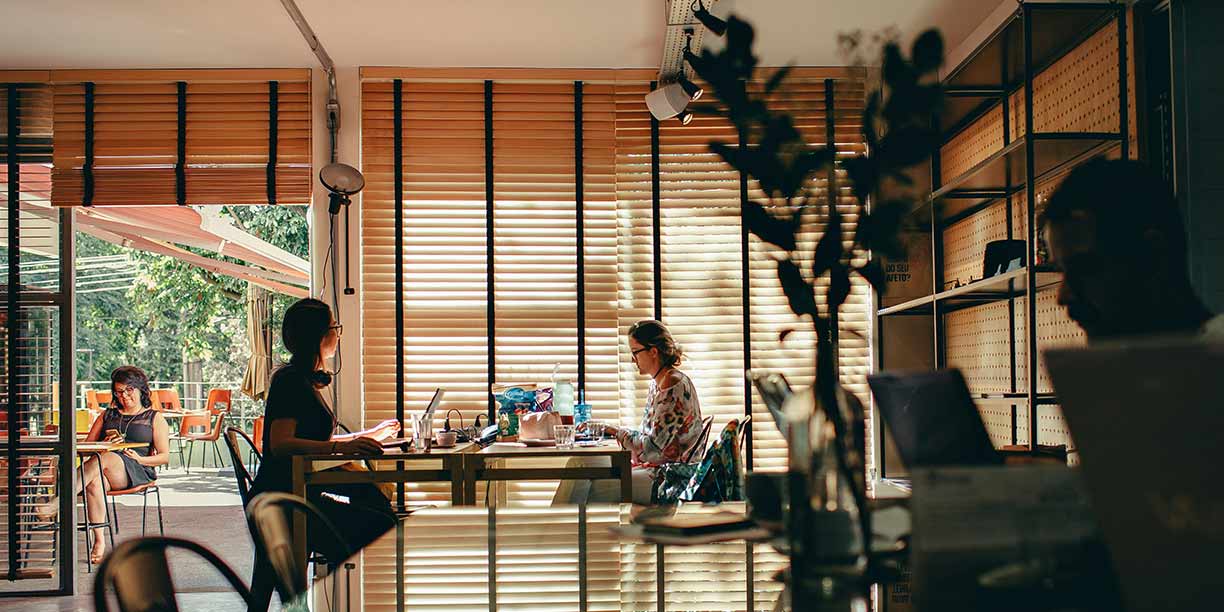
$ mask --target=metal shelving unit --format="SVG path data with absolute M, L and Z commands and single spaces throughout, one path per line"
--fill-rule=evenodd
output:
M 935 120 L 943 132 L 942 145 L 931 157 L 932 195 L 912 209 L 909 222 L 930 232 L 932 283 L 930 294 L 877 309 L 881 332 L 876 335 L 878 367 L 883 367 L 883 322 L 895 317 L 930 317 L 935 367 L 946 367 L 944 316 L 957 310 L 1002 301 L 1009 303 L 1011 387 L 1008 393 L 980 395 L 976 401 L 1009 405 L 1012 409 L 1012 442 L 1036 451 L 1038 431 L 1037 406 L 1058 403 L 1052 394 L 1038 392 L 1036 302 L 1036 294 L 1059 285 L 1060 275 L 1037 260 L 1036 217 L 1036 187 L 1064 174 L 1079 163 L 1117 147 L 1128 157 L 1126 15 L 1125 3 L 1023 3 L 1016 12 L 945 79 L 947 98 L 943 114 Z M 1033 128 L 1033 77 L 1105 27 L 1118 28 L 1119 126 L 1114 132 L 1034 132 Z M 1025 263 L 1038 263 L 943 291 L 943 229 L 1001 202 L 1007 209 L 1007 239 L 1021 238 L 1026 242 Z M 943 182 L 940 167 L 940 149 L 996 108 L 1001 108 L 1003 147 L 961 174 Z M 1012 138 L 1010 105 L 1014 95 L 1023 95 L 1025 128 L 1019 137 Z M 1023 193 L 1027 199 L 1025 227 L 1019 230 L 1013 224 L 1013 196 Z M 1028 407 L 1028 440 L 1017 440 L 1018 407 Z M 877 432 L 878 465 L 884 466 L 884 426 Z M 1016 376 L 1020 365 L 1027 366 L 1027 385 Z M 1017 354 L 1018 336 L 1023 330 L 1026 351 Z

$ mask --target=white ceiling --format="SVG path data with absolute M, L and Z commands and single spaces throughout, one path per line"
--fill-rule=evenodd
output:
M 666 0 L 298 0 L 299 6 L 337 65 L 520 67 L 657 67 L 662 53 Z M 316 61 L 278 0 L 0 0 L 0 68 L 300 67 L 314 67 Z M 926 27 L 940 26 L 950 49 L 962 41 L 996 6 L 999 0 L 736 0 L 735 11 L 757 26 L 758 53 L 764 64 L 837 65 L 844 63 L 837 53 L 836 34 L 857 29 L 873 32 L 895 25 L 907 40 Z

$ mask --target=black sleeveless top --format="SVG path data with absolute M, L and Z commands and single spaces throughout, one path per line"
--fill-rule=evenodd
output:
M 295 437 L 308 440 L 325 441 L 330 439 L 336 426 L 335 414 L 329 409 L 309 379 L 309 372 L 293 364 L 288 364 L 277 370 L 272 377 L 266 399 L 263 447 L 264 454 L 251 491 L 252 498 L 259 493 L 267 491 L 292 492 L 292 456 L 277 451 L 271 439 L 272 422 L 281 419 L 293 419 L 295 423 Z
M 106 431 L 110 429 L 117 430 L 127 442 L 147 442 L 146 446 L 132 449 L 139 455 L 148 456 L 154 452 L 154 440 L 153 423 L 157 412 L 150 407 L 134 415 L 124 415 L 116 408 L 110 408 L 103 414 L 102 429 L 102 439 L 105 439 Z M 124 454 L 119 454 L 123 461 L 130 482 L 129 486 L 137 486 L 156 479 L 156 472 L 153 468 L 142 465 Z

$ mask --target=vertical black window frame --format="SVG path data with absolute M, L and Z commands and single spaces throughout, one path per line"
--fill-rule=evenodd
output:
M 653 298 L 654 310 L 654 318 L 659 321 L 663 320 L 662 299 L 662 251 L 661 228 L 661 189 L 660 166 L 660 128 L 659 121 L 651 114 L 651 183 L 652 205 Z M 650 87 L 652 91 L 658 86 L 657 82 L 652 81 Z
M 577 327 L 577 389 L 585 389 L 586 375 L 585 361 L 586 329 L 585 302 L 585 275 L 584 194 L 585 186 L 584 182 L 583 127 L 583 81 L 574 81 L 574 131 L 575 185 L 576 253 L 576 305 Z
M 494 282 L 495 270 L 494 247 L 495 243 L 494 206 L 494 147 L 493 102 L 494 84 L 492 80 L 485 80 L 484 85 L 485 171 L 486 213 L 486 281 L 487 309 L 486 313 L 487 333 L 487 363 L 489 390 L 487 395 L 489 420 L 491 424 L 496 424 L 496 405 L 492 391 L 492 386 L 496 381 L 496 336 L 495 332 L 496 326 Z
M 830 213 L 837 209 L 839 202 L 839 189 L 837 184 L 836 163 L 835 79 L 828 78 L 824 81 L 826 146 L 833 155 L 827 171 L 826 182 L 826 192 L 829 199 Z M 838 312 L 834 309 L 829 309 L 829 330 L 834 368 L 840 380 L 840 367 L 838 338 L 839 334 L 839 321 Z M 840 215 L 835 217 L 840 221 Z
M 11 581 L 17 580 L 19 563 L 19 503 L 13 503 L 15 496 L 10 493 L 18 490 L 20 460 L 17 452 L 21 439 L 20 430 L 19 379 L 17 369 L 19 358 L 21 326 L 20 317 L 20 250 L 19 246 L 20 194 L 20 167 L 18 158 L 19 92 L 17 85 L 8 85 L 6 93 L 7 117 L 6 135 L 7 203 L 7 248 L 8 264 L 6 284 L 7 303 L 6 310 L 7 343 L 4 366 L 7 377 L 7 418 L 6 427 L 8 434 L 5 483 L 10 494 L 6 505 L 8 569 L 7 578 Z
M 751 281 L 751 261 L 749 232 L 744 219 L 743 210 L 749 200 L 748 188 L 749 184 L 747 175 L 740 170 L 738 176 L 741 211 L 740 221 L 741 229 L 741 271 L 743 368 L 746 372 L 752 368 L 750 291 Z M 753 465 L 753 440 L 751 422 L 744 436 L 744 463 L 750 471 Z M 752 414 L 752 384 L 744 383 L 744 415 L 749 418 Z M 746 144 L 745 134 L 741 131 L 738 135 L 738 143 L 741 148 Z M 748 597 L 752 598 L 752 589 L 748 588 Z M 748 557 L 750 563 L 752 558 L 750 551 Z M 749 571 L 749 580 L 753 579 Z

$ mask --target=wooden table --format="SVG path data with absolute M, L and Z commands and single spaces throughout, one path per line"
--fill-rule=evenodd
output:
M 451 448 L 434 448 L 427 452 L 404 451 L 397 448 L 386 448 L 382 455 L 327 454 L 295 455 L 292 460 L 292 480 L 293 494 L 306 499 L 307 487 L 333 484 L 450 482 L 452 506 L 464 504 L 464 458 L 479 448 L 471 443 L 460 443 Z M 294 553 L 304 571 L 306 564 L 306 525 L 300 513 L 293 513 Z M 373 468 L 369 471 L 353 471 L 328 469 L 316 470 L 315 463 L 333 464 L 369 461 Z M 408 466 L 428 461 L 441 462 L 440 468 L 432 469 Z
M 625 502 L 632 502 L 632 486 L 630 454 L 614 441 L 605 441 L 597 446 L 578 446 L 568 449 L 559 449 L 554 446 L 544 447 L 512 447 L 498 444 L 465 456 L 463 503 L 471 505 L 476 504 L 476 486 L 478 481 L 549 480 L 582 480 L 615 479 L 621 482 L 621 499 Z M 578 467 L 562 466 L 513 468 L 487 465 L 494 460 L 507 460 L 534 458 L 548 458 L 563 459 L 609 457 L 610 467 Z

